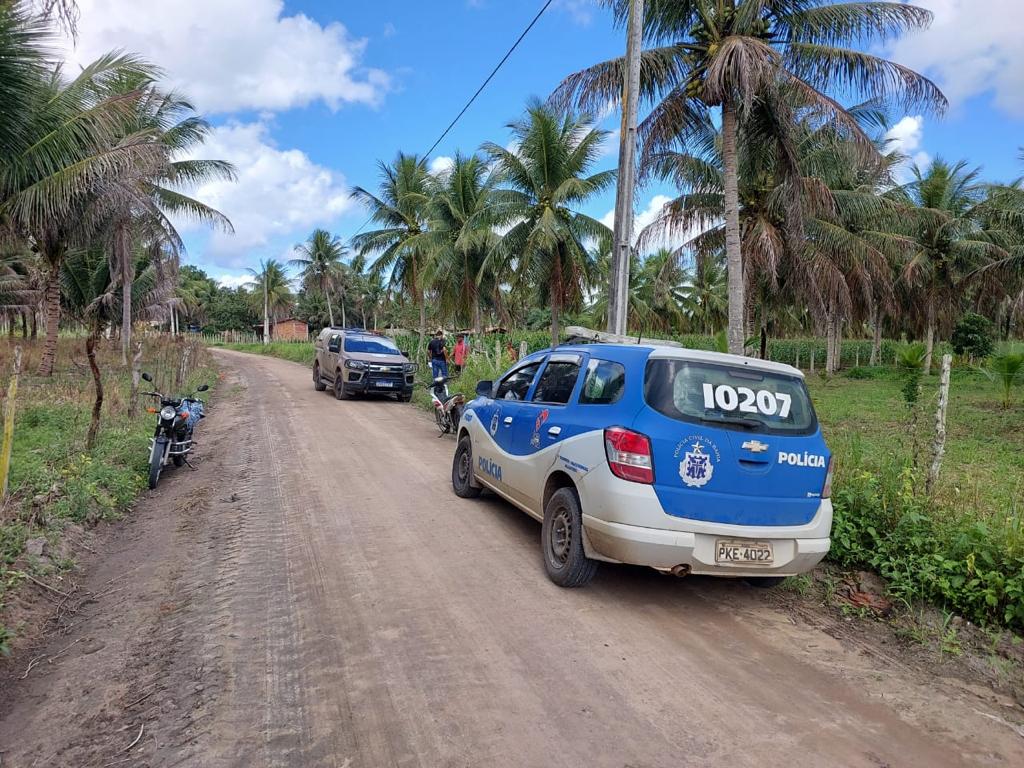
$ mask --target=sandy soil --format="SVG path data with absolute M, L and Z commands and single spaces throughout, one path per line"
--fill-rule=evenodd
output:
M 287 362 L 219 351 L 229 379 L 200 436 L 198 469 L 170 471 L 127 523 L 112 530 L 80 581 L 83 594 L 94 595 L 32 658 L 40 659 L 23 681 L 24 664 L 0 684 L 0 766 L 329 766 L 341 768 L 396 766 L 580 766 L 630 768 L 694 766 L 1024 766 L 1022 709 L 985 689 L 927 676 L 859 642 L 844 642 L 740 583 L 693 578 L 680 581 L 640 568 L 606 567 L 586 590 L 560 590 L 547 580 L 540 561 L 539 525 L 498 499 L 460 500 L 449 489 L 452 443 L 409 406 L 369 399 L 340 402 L 313 390 L 308 369 Z

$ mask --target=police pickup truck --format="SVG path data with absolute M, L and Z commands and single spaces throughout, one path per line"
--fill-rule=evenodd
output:
M 832 519 L 831 462 L 801 371 L 787 365 L 738 356 L 654 344 L 588 343 L 564 345 L 520 359 L 498 382 L 482 381 L 460 420 L 452 473 L 454 492 L 462 498 L 475 497 L 486 487 L 542 522 L 542 553 L 548 577 L 563 587 L 580 587 L 592 579 L 600 561 L 643 565 L 676 575 L 697 574 L 743 578 L 765 587 L 813 568 L 829 550 Z

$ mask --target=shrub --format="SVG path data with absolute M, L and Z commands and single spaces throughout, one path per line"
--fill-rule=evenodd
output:
M 985 358 L 992 354 L 994 347 L 993 323 L 987 318 L 975 313 L 965 313 L 957 323 L 952 333 L 951 342 L 954 352 L 959 355 L 968 355 L 974 358 Z
M 1011 400 L 1012 388 L 1015 384 L 1024 381 L 1024 354 L 1004 354 L 993 357 L 988 366 L 982 369 L 983 373 L 991 380 L 999 384 L 1002 390 L 1002 405 L 1004 409 L 1009 408 Z

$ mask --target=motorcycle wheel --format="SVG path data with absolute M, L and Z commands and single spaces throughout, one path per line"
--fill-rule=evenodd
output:
M 460 405 L 453 405 L 449 412 L 450 430 L 454 432 L 456 431 L 461 420 L 462 408 Z
M 435 418 L 439 431 L 443 434 L 447 433 L 449 430 L 446 422 L 447 420 L 440 408 L 435 408 Z
M 156 488 L 161 474 L 163 462 L 163 445 L 158 442 L 154 446 L 151 452 L 148 487 L 152 490 Z

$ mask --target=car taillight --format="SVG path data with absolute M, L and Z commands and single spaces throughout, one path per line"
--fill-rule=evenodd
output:
M 834 459 L 830 455 L 827 469 L 826 476 L 821 494 L 822 498 L 830 498 L 833 478 L 833 463 Z
M 650 484 L 654 483 L 654 476 L 651 445 L 648 437 L 640 433 L 620 427 L 611 427 L 604 430 L 606 456 L 611 470 L 617 477 L 634 482 Z

